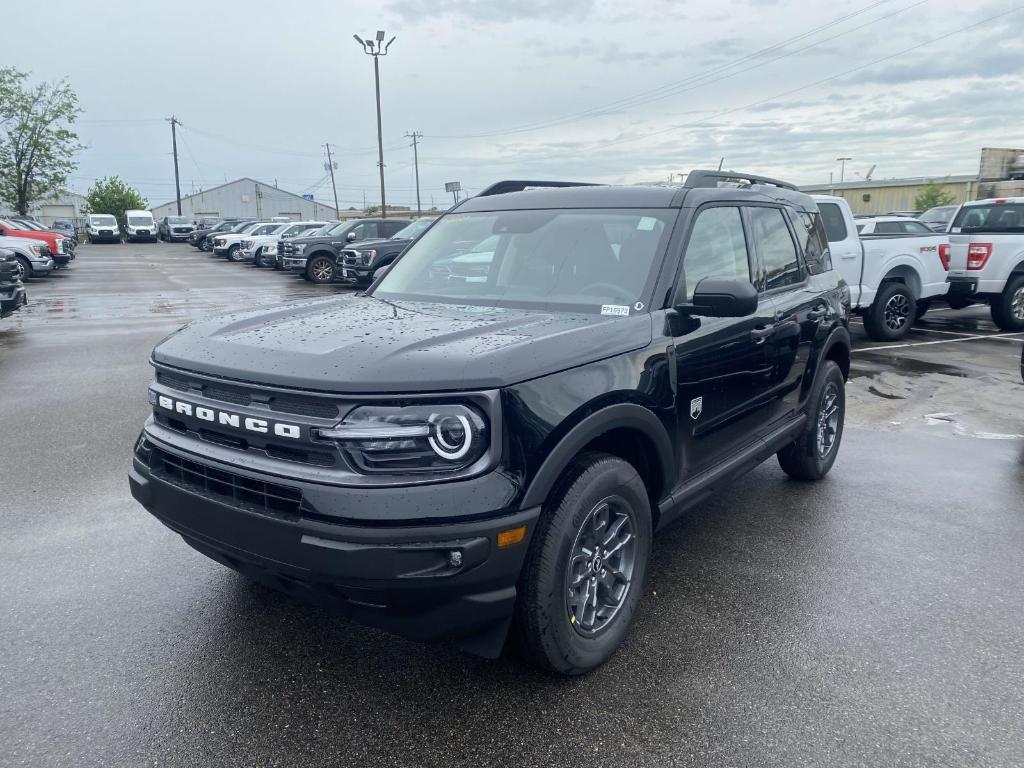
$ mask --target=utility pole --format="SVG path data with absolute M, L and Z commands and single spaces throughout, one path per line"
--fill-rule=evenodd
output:
M 851 157 L 840 157 L 835 159 L 840 162 L 841 162 L 840 183 L 843 183 L 844 179 L 845 171 L 845 162 L 852 159 Z
M 423 134 L 415 131 L 410 134 L 408 132 L 404 135 L 412 139 L 412 145 L 414 152 L 414 163 L 416 188 L 417 216 L 421 215 L 420 185 L 418 171 L 418 139 L 422 138 Z
M 179 175 L 178 156 L 176 142 L 176 125 L 181 123 L 173 115 L 169 120 L 172 130 L 172 145 L 174 164 L 176 196 L 177 214 L 181 216 L 181 199 Z
M 334 171 L 338 165 L 332 160 L 330 144 L 326 142 L 324 146 L 326 148 L 327 156 L 327 162 L 325 166 L 330 173 L 336 212 L 336 218 L 340 218 L 340 212 L 338 206 L 338 200 L 336 188 Z
M 378 30 L 374 39 L 364 40 L 357 35 L 352 35 L 363 48 L 365 54 L 373 56 L 374 67 L 377 121 L 378 149 L 378 160 L 380 180 L 381 212 L 381 218 L 386 218 L 386 207 L 382 131 L 380 88 L 379 67 L 379 57 L 387 54 L 390 46 L 396 39 L 394 35 L 385 45 L 384 41 L 385 35 L 384 30 Z

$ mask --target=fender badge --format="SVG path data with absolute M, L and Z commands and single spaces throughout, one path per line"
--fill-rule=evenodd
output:
M 695 420 L 699 418 L 702 412 L 702 406 L 703 402 L 702 397 L 692 398 L 690 405 L 690 417 Z

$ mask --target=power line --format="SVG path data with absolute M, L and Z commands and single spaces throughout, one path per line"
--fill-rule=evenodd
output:
M 432 139 L 456 139 L 483 138 L 532 131 L 600 114 L 612 109 L 635 106 L 671 95 L 679 88 L 700 81 L 700 85 L 706 85 L 717 80 L 709 78 L 750 60 L 760 59 L 765 55 L 781 49 L 871 10 L 892 0 L 878 0 L 868 6 L 775 44 L 750 53 L 735 60 L 685 78 L 602 105 L 560 117 L 508 129 L 471 134 L 453 135 L 429 134 Z M 888 17 L 883 16 L 848 32 L 862 28 Z M 847 33 L 841 33 L 801 50 L 812 47 Z M 888 16 L 900 13 L 908 9 L 904 8 Z M 772 62 L 758 62 L 759 66 Z M 739 73 L 730 73 L 727 78 Z

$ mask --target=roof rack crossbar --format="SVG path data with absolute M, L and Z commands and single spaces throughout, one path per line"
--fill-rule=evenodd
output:
M 787 182 L 767 177 L 742 172 L 709 170 L 693 170 L 687 175 L 684 185 L 688 187 L 716 187 L 719 181 L 747 181 L 751 183 L 769 185 L 794 191 L 798 191 L 796 186 Z
M 597 186 L 596 184 L 584 182 L 562 181 L 534 181 L 512 180 L 503 180 L 489 186 L 475 196 L 480 197 L 516 192 L 535 187 L 550 188 L 587 186 Z

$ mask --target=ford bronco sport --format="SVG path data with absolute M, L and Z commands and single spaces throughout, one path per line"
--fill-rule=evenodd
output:
M 513 625 L 531 659 L 558 674 L 580 674 L 604 662 L 623 641 L 644 590 L 653 535 L 689 507 L 774 454 L 788 475 L 808 482 L 825 476 L 837 457 L 844 425 L 844 384 L 850 361 L 849 292 L 832 266 L 818 210 L 812 199 L 784 182 L 732 173 L 693 171 L 683 186 L 602 186 L 555 182 L 502 182 L 457 205 L 417 238 L 365 295 L 329 298 L 199 320 L 164 339 L 153 351 L 152 413 L 135 445 L 129 484 L 136 499 L 196 550 L 255 579 L 333 605 L 358 620 L 419 639 L 451 638 L 471 652 L 496 657 Z M 460 273 L 431 267 L 466 252 L 491 254 L 486 268 Z

